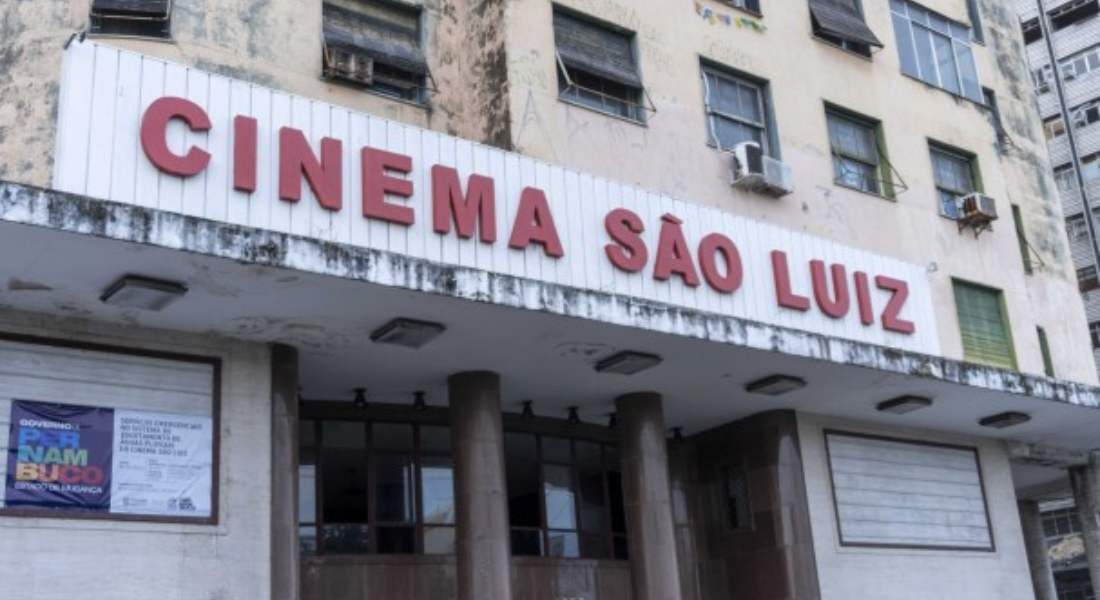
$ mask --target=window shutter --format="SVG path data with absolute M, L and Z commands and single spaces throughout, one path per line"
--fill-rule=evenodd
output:
M 642 87 L 633 52 L 632 36 L 559 12 L 555 12 L 553 19 L 557 52 L 564 64 L 618 83 L 637 88 Z
M 96 15 L 143 18 L 167 18 L 169 10 L 169 0 L 94 0 L 92 4 L 92 13 Z
M 1007 320 L 1003 312 L 1001 292 L 990 288 L 956 281 L 953 286 L 965 359 L 973 362 L 1011 369 L 1016 369 L 1016 361 Z
M 370 4 L 370 11 L 358 12 L 325 2 L 323 6 L 324 24 L 324 41 L 327 46 L 365 55 L 379 63 L 419 75 L 427 74 L 426 60 L 420 46 L 418 22 L 420 13 L 415 9 L 391 8 L 378 3 Z
M 875 35 L 867 25 L 854 0 L 809 0 L 812 16 L 817 25 L 823 32 L 849 41 L 882 48 L 883 44 Z

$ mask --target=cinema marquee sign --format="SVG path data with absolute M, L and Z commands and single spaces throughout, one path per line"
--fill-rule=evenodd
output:
M 683 202 L 455 138 L 94 44 L 73 44 L 66 59 L 59 124 L 56 186 L 63 190 L 366 247 L 569 286 L 638 297 L 790 327 L 932 353 L 939 352 L 924 269 L 694 204 Z

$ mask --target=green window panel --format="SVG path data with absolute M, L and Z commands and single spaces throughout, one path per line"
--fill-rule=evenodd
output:
M 954 292 L 965 359 L 972 362 L 1011 369 L 1016 369 L 1017 365 L 1010 329 L 1005 312 L 1002 294 L 999 290 L 959 281 L 954 281 Z

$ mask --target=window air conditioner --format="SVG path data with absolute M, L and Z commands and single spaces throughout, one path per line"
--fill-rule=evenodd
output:
M 998 218 L 994 199 L 983 194 L 975 192 L 962 197 L 958 199 L 958 212 L 960 221 L 968 225 L 983 227 Z
M 752 142 L 745 142 L 733 147 L 732 186 L 776 197 L 780 197 L 793 192 L 793 179 L 790 168 L 782 162 L 764 154 L 759 144 Z
M 364 85 L 371 85 L 373 81 L 373 59 L 368 56 L 338 48 L 329 47 L 324 54 L 325 61 L 324 70 L 326 76 L 345 80 Z

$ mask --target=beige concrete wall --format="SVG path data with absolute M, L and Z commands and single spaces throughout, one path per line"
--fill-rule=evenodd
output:
M 941 307 L 937 324 L 944 355 L 962 358 L 950 278 L 957 277 L 1004 289 L 1021 371 L 1043 372 L 1035 326 L 1045 327 L 1053 348 L 1057 377 L 1095 383 L 1084 312 L 1078 296 L 1059 206 L 1047 163 L 1014 15 L 996 0 L 982 0 L 987 43 L 975 46 L 981 83 L 996 90 L 1009 137 L 999 141 L 984 110 L 901 74 L 886 2 L 867 2 L 868 23 L 887 46 L 869 61 L 812 38 L 809 12 L 800 1 L 793 8 L 764 0 L 766 33 L 704 22 L 687 1 L 673 8 L 660 0 L 563 0 L 561 4 L 636 31 L 641 74 L 657 109 L 644 127 L 558 101 L 550 0 L 424 0 L 426 52 L 438 89 L 428 110 L 320 79 L 320 3 L 273 0 L 176 0 L 171 42 L 112 39 L 108 43 L 418 125 L 517 150 L 533 156 L 818 235 L 928 266 L 936 306 Z M 44 186 L 49 184 L 61 47 L 69 34 L 86 26 L 88 0 L 42 0 L 4 4 L 0 25 L 0 178 Z M 793 167 L 797 192 L 779 200 L 733 190 L 729 187 L 728 156 L 708 147 L 698 62 L 702 58 L 770 80 L 783 158 Z M 823 107 L 826 100 L 882 120 L 890 158 L 910 188 L 892 201 L 834 186 Z M 977 153 L 986 192 L 996 199 L 1002 217 L 991 234 L 958 234 L 955 223 L 938 216 L 927 143 L 930 138 Z M 1034 275 L 1024 276 L 1009 205 L 1021 206 L 1030 239 L 1042 264 Z M 965 22 L 966 0 L 928 0 L 925 4 Z M 698 0 L 717 11 L 733 10 L 712 0 Z
M 874 600 L 922 600 L 930 598 L 996 598 L 1000 600 L 1034 600 L 1008 457 L 1004 444 L 997 440 L 948 435 L 937 432 L 884 427 L 799 413 L 799 433 L 822 600 L 844 600 L 867 597 L 867 590 L 875 590 Z M 977 447 L 995 548 L 994 552 L 922 550 L 840 547 L 823 433 L 824 428 Z
M 1085 319 L 1078 301 L 1055 189 L 1048 173 L 1039 124 L 1028 87 L 1016 19 L 995 1 L 983 2 L 988 44 L 974 46 L 981 83 L 996 90 L 1011 140 L 1001 144 L 983 109 L 901 74 L 887 2 L 866 2 L 867 21 L 886 46 L 870 60 L 839 50 L 812 37 L 809 12 L 802 2 L 776 9 L 773 2 L 762 2 L 766 32 L 706 23 L 688 3 L 673 10 L 664 1 L 564 0 L 559 4 L 636 31 L 641 75 L 657 109 L 642 126 L 558 101 L 550 1 L 529 0 L 509 5 L 509 57 L 514 145 L 522 152 L 792 228 L 817 234 L 928 266 L 936 305 L 942 307 L 938 324 L 944 355 L 962 358 L 950 277 L 964 278 L 1005 290 L 1021 370 L 1042 373 L 1035 324 L 1044 325 L 1054 347 L 1058 377 L 1092 382 L 1096 376 L 1090 361 Z M 707 145 L 700 58 L 770 81 L 783 159 L 794 169 L 796 193 L 778 200 L 730 189 L 727 156 Z M 823 104 L 827 101 L 882 120 L 889 157 L 910 189 L 891 201 L 834 185 Z M 928 149 L 928 138 L 976 153 L 987 193 L 996 199 L 1002 217 L 993 231 L 976 240 L 970 232 L 960 235 L 955 223 L 939 216 Z M 1020 204 L 1031 239 L 1044 263 L 1035 276 L 1024 276 L 1009 205 Z M 932 4 L 946 14 L 966 22 L 966 0 L 937 0 Z M 731 9 L 710 0 L 699 0 L 704 5 L 732 15 Z
M 222 358 L 219 524 L 212 526 L 36 518 L 0 518 L 0 600 L 68 600 L 146 600 L 150 598 L 263 599 L 270 598 L 270 379 L 269 352 L 266 346 L 177 333 L 139 330 L 58 317 L 0 311 L 0 331 Z

